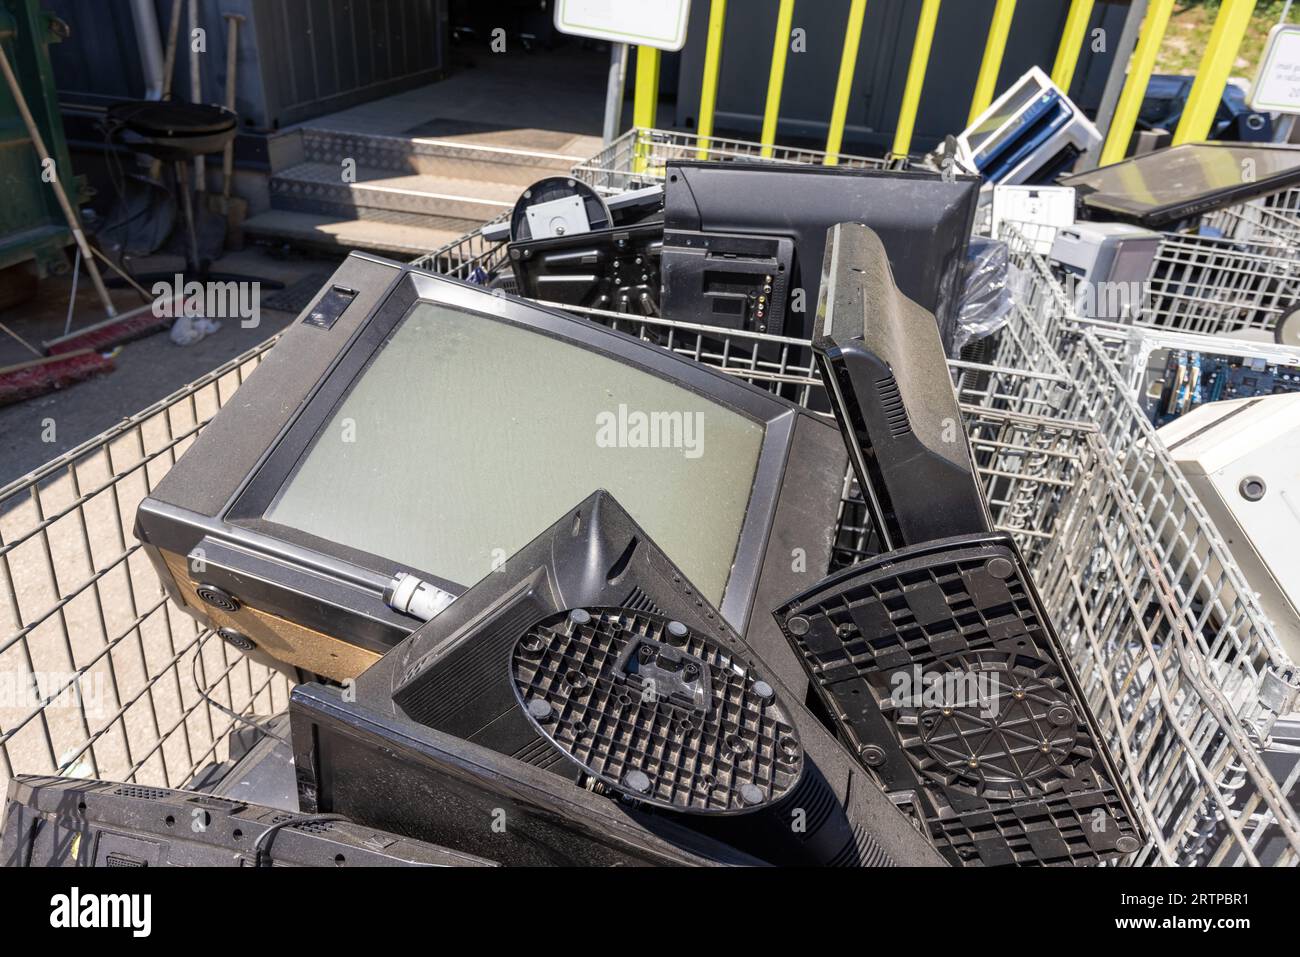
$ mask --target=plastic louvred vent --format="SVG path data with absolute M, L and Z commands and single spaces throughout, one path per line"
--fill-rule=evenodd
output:
M 908 434 L 911 430 L 909 419 L 899 388 L 895 379 L 892 376 L 879 380 L 878 387 L 882 408 L 891 436 L 898 437 Z
M 770 684 L 748 664 L 680 623 L 628 609 L 579 609 L 550 617 L 527 631 L 515 646 L 511 664 L 515 690 L 530 720 L 553 744 L 606 786 L 644 803 L 681 812 L 709 814 L 735 814 L 755 811 L 783 798 L 800 783 L 804 752 L 789 718 Z
M 1138 850 L 1143 840 L 1120 782 L 1015 547 L 1001 535 L 951 539 L 892 553 L 840 572 L 777 612 L 778 621 L 803 661 L 817 691 L 853 748 L 890 791 L 920 790 L 917 805 L 938 848 L 955 863 L 1016 864 L 1090 864 Z
M 174 792 L 164 789 L 139 785 L 120 785 L 114 789 L 113 794 L 121 796 L 146 800 L 158 800 L 169 797 Z

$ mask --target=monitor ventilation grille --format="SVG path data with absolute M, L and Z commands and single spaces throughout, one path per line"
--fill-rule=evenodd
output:
M 898 437 L 908 434 L 911 430 L 907 412 L 899 389 L 896 380 L 891 375 L 880 379 L 877 383 L 882 409 L 885 415 L 887 426 L 892 436 Z

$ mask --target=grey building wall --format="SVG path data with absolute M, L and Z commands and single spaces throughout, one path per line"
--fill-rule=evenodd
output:
M 223 103 L 226 78 L 226 24 L 222 13 L 243 14 L 239 40 L 237 109 L 247 130 L 272 130 L 437 79 L 446 65 L 447 0 L 200 0 L 199 9 L 208 47 L 201 64 L 203 100 Z M 65 105 L 98 106 L 143 96 L 144 82 L 129 4 L 124 0 L 45 0 L 46 6 L 71 25 L 71 38 L 57 47 L 52 59 L 61 100 Z M 189 99 L 188 0 L 182 4 L 181 44 L 173 80 L 173 95 Z M 153 0 L 165 44 L 172 0 Z
M 846 123 L 846 146 L 879 147 L 891 144 L 906 80 L 922 0 L 868 0 Z M 996 0 L 945 0 L 941 7 L 914 139 L 914 149 L 927 149 L 944 136 L 964 129 Z M 780 110 L 779 138 L 825 139 L 837 79 L 849 7 L 849 0 L 797 0 L 792 25 L 805 31 L 808 52 L 789 53 Z M 728 4 L 715 126 L 755 134 L 760 130 L 779 0 L 745 0 Z M 1070 4 L 1069 0 L 1019 0 L 998 85 L 999 93 L 1034 63 L 1051 71 Z M 675 122 L 678 127 L 696 127 L 709 9 L 708 0 L 694 0 L 687 44 L 681 55 Z M 1084 109 L 1096 108 L 1112 58 L 1110 47 L 1104 55 L 1083 54 L 1071 93 Z M 1105 27 L 1111 40 L 1117 39 L 1128 8 L 1127 0 L 1102 0 L 1093 11 L 1093 26 Z

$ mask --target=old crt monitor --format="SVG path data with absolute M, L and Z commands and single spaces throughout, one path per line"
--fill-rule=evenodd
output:
M 848 223 L 832 227 L 827 236 L 822 296 L 818 304 L 813 348 L 875 528 L 884 548 L 891 549 L 954 535 L 989 531 L 990 521 L 981 487 L 977 481 L 949 370 L 929 313 L 902 293 L 895 283 L 886 250 L 877 234 L 863 225 Z
M 834 426 L 782 399 L 663 349 L 578 318 L 377 258 L 353 254 L 138 509 L 136 529 L 172 598 L 259 658 L 337 680 L 357 676 L 419 623 L 388 606 L 384 593 L 399 571 L 457 596 L 547 527 L 557 515 L 600 487 L 613 492 L 735 628 L 773 629 L 766 611 L 800 586 L 803 573 L 792 571 L 791 548 L 805 549 L 808 575 L 826 570 L 846 459 Z
M 738 236 L 793 240 L 793 262 L 780 292 L 786 309 L 781 335 L 811 338 L 814 306 L 818 300 L 826 231 L 838 222 L 860 222 L 874 229 L 883 241 L 902 292 L 935 315 L 945 348 L 952 346 L 967 250 L 979 196 L 980 178 L 961 174 L 948 181 L 939 173 L 747 162 L 708 163 L 679 161 L 667 163 L 665 189 L 664 314 L 669 318 L 716 323 L 714 318 L 674 310 L 675 302 L 699 309 L 718 300 L 707 298 L 701 277 L 708 278 L 709 269 L 694 268 L 703 242 L 734 243 Z M 728 255 L 738 254 L 724 246 L 714 258 L 716 269 L 725 270 Z M 782 259 L 777 245 L 763 254 L 779 267 Z M 677 280 L 689 284 L 679 290 Z
M 853 758 L 803 705 L 806 681 L 791 687 L 730 628 L 718 611 L 610 494 L 600 491 L 562 513 L 550 527 L 360 676 L 351 699 L 314 682 L 296 688 L 291 705 L 300 806 L 428 839 L 438 834 L 466 853 L 492 846 L 495 859 L 507 864 L 612 862 L 709 863 L 837 864 L 940 863 L 938 855 L 878 788 L 855 773 Z M 482 825 L 493 808 L 507 808 L 505 834 Z M 786 642 L 781 661 L 802 669 Z

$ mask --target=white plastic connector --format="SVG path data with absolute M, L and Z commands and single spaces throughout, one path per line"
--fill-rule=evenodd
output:
M 415 576 L 402 572 L 398 572 L 384 591 L 384 599 L 389 606 L 400 613 L 426 621 L 430 620 L 452 603 L 454 599 L 453 595 Z

